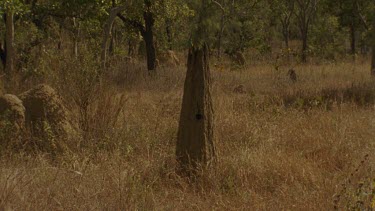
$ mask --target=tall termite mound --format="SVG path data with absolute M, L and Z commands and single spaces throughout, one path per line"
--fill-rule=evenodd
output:
M 200 167 L 204 168 L 210 165 L 215 159 L 215 150 L 213 128 L 214 115 L 210 87 L 211 80 L 209 64 L 209 55 L 208 48 L 205 44 L 202 48 L 193 48 L 189 50 L 186 78 L 185 81 L 183 99 L 178 132 L 176 152 L 179 173 L 187 174 L 194 173 L 195 170 Z

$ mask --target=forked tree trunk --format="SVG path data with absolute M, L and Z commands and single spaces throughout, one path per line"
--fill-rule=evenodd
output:
M 6 52 L 6 57 L 5 72 L 9 77 L 14 71 L 14 25 L 14 16 L 13 12 L 9 9 L 8 8 L 6 15 L 6 38 L 5 36 L 6 44 L 5 48 Z
M 103 34 L 103 38 L 101 46 L 101 58 L 102 68 L 105 68 L 106 64 L 107 56 L 108 43 L 108 39 L 111 37 L 111 33 L 114 21 L 116 17 L 119 13 L 125 9 L 125 7 L 116 7 L 111 9 L 109 17 L 104 26 Z
M 208 47 L 206 44 L 203 48 L 197 49 L 194 48 L 189 50 L 186 79 L 185 80 L 183 99 L 178 132 L 176 151 L 178 165 L 177 172 L 182 175 L 193 176 L 198 168 L 206 168 L 216 159 L 213 129 L 213 122 L 214 118 L 210 87 L 211 78 L 209 64 L 209 54 Z

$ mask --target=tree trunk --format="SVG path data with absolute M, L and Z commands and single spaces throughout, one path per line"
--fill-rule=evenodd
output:
M 59 26 L 59 37 L 58 46 L 58 50 L 62 50 L 62 46 L 63 34 L 63 27 L 61 23 Z
M 178 164 L 177 173 L 188 176 L 193 176 L 199 168 L 206 168 L 216 159 L 215 150 L 213 128 L 214 115 L 210 89 L 211 89 L 210 84 L 211 80 L 209 64 L 209 55 L 208 46 L 204 44 L 204 47 L 199 49 L 194 48 L 189 50 L 187 72 L 185 81 L 183 99 L 178 132 L 178 136 L 176 148 L 176 156 Z
M 307 58 L 308 42 L 308 34 L 307 30 L 302 30 L 302 46 L 301 59 L 303 63 L 306 63 L 307 62 Z
M 355 25 L 353 22 L 350 26 L 350 33 L 351 47 L 350 54 L 354 56 L 355 56 L 356 52 L 356 34 Z
M 222 38 L 224 30 L 224 26 L 225 16 L 222 14 L 220 22 L 220 30 L 218 36 L 218 44 L 217 42 L 218 47 L 217 45 L 218 50 L 217 54 L 217 58 L 219 61 L 221 57 L 222 45 Z
M 372 75 L 375 76 L 375 44 L 373 44 L 372 49 L 372 56 L 371 71 Z
M 153 29 L 154 23 L 155 21 L 152 13 L 148 11 L 144 12 L 145 27 L 145 31 L 142 34 L 144 40 L 146 45 L 147 65 L 149 71 L 154 71 L 156 68 L 156 52 L 154 40 Z
M 5 69 L 6 63 L 6 52 L 4 47 L 2 43 L 0 41 L 0 58 L 4 69 Z
M 115 32 L 115 28 L 113 26 L 112 28 L 111 39 L 110 41 L 109 52 L 111 56 L 113 56 L 115 52 L 116 42 L 116 37 L 114 36 L 116 36 Z
M 372 53 L 371 70 L 372 77 L 373 76 L 375 76 L 375 19 L 373 19 L 372 22 L 372 32 L 371 37 L 372 37 L 371 41 Z
M 169 50 L 172 50 L 173 49 L 172 44 L 172 39 L 173 41 L 172 34 L 172 33 L 170 21 L 167 21 L 166 31 L 168 46 Z
M 111 33 L 114 21 L 116 17 L 119 13 L 125 9 L 125 7 L 116 7 L 111 9 L 109 17 L 107 21 L 104 26 L 103 34 L 103 38 L 101 46 L 101 58 L 102 68 L 105 68 L 106 64 L 107 56 L 108 43 L 108 39 L 111 37 Z
M 285 26 L 285 28 L 283 25 L 283 33 L 284 41 L 286 49 L 289 49 L 289 26 Z
M 73 53 L 75 58 L 78 58 L 78 50 L 79 46 L 78 41 L 80 32 L 78 20 L 77 22 L 76 18 L 73 18 L 74 35 L 73 38 Z
M 6 39 L 5 46 L 6 56 L 5 73 L 9 76 L 14 73 L 14 27 L 14 16 L 13 12 L 9 9 L 8 8 L 6 15 L 6 34 L 5 41 Z
M 132 39 L 130 38 L 129 37 L 128 44 L 128 56 L 132 56 L 136 55 L 136 45 Z

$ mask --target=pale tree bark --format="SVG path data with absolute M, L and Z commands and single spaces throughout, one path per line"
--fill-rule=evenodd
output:
M 102 67 L 105 67 L 106 65 L 107 55 L 108 45 L 108 41 L 111 36 L 111 33 L 114 21 L 118 14 L 126 8 L 124 7 L 115 7 L 111 9 L 109 18 L 108 19 L 104 26 L 103 34 L 103 38 L 101 48 L 101 59 Z
M 76 18 L 73 18 L 74 33 L 73 42 L 74 42 L 73 45 L 74 45 L 73 48 L 73 53 L 75 58 L 78 58 L 78 51 L 79 45 L 78 47 L 79 43 L 78 42 L 80 34 L 80 26 Z
M 9 76 L 14 73 L 14 58 L 15 54 L 14 49 L 14 12 L 9 9 L 7 9 L 6 18 L 6 32 L 5 39 L 6 47 L 5 45 L 6 56 L 5 73 Z
M 194 175 L 199 168 L 207 168 L 216 158 L 215 149 L 213 128 L 214 116 L 211 95 L 211 78 L 209 64 L 209 55 L 208 46 L 204 44 L 204 47 L 197 49 L 193 48 L 189 50 L 187 72 L 185 81 L 182 108 L 181 110 L 176 149 L 176 153 L 178 165 L 177 172 L 180 174 L 190 176 Z

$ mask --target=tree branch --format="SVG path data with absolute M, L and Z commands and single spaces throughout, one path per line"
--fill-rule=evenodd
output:
M 146 30 L 144 26 L 140 23 L 138 21 L 132 20 L 123 16 L 122 14 L 118 13 L 117 15 L 124 23 L 129 25 L 137 29 L 142 33 L 140 34 L 145 34 L 146 32 Z
M 222 11 L 224 13 L 225 13 L 225 9 L 224 8 L 220 3 L 215 0 L 212 0 L 212 2 L 218 6 Z
M 369 26 L 368 25 L 365 17 L 360 11 L 360 7 L 358 1 L 356 1 L 357 11 L 358 15 L 360 18 L 360 19 L 364 26 L 366 30 L 369 30 Z

